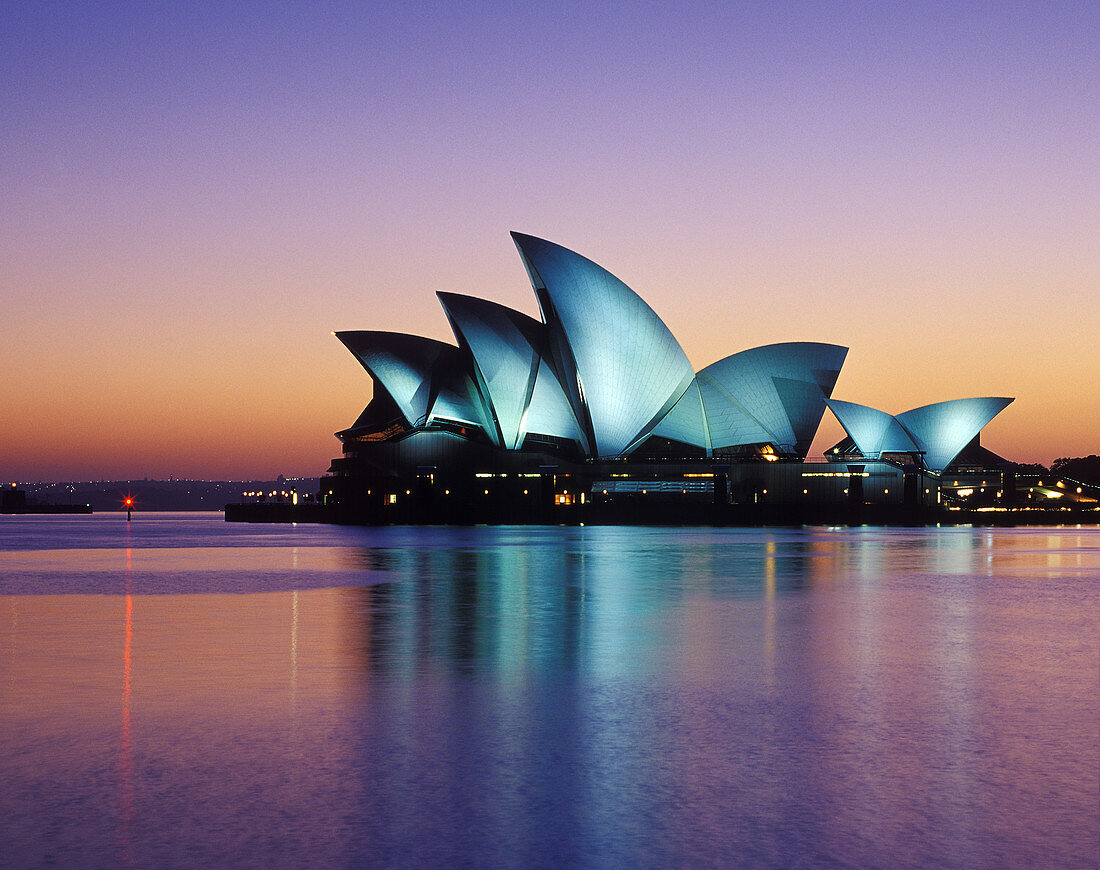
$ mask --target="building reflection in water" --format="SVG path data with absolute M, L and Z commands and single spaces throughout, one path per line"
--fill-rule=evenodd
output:
M 1018 857 L 1073 866 L 1096 820 L 1085 775 L 1096 763 L 1095 591 L 1083 581 L 1099 564 L 1096 535 L 972 530 L 720 530 L 574 529 L 382 529 L 342 552 L 330 587 L 233 594 L 136 595 L 129 547 L 118 595 L 5 596 L 8 704 L 0 706 L 0 738 L 8 786 L 0 800 L 10 847 L 32 857 L 46 822 L 51 856 L 78 857 L 97 830 L 117 830 L 120 863 L 166 861 L 184 849 L 198 861 L 214 861 L 228 836 L 248 862 L 288 855 L 323 863 L 480 864 L 693 864 L 878 863 L 901 852 L 915 864 L 961 866 Z M 70 822 L 72 794 L 85 803 L 114 807 L 83 830 Z M 315 567 L 316 555 L 285 554 Z M 264 570 L 282 557 L 266 552 Z
M 774 539 L 731 540 L 723 547 L 696 548 L 686 541 L 672 549 L 658 539 L 649 547 L 638 545 L 638 530 L 562 530 L 575 533 L 568 541 L 536 546 L 365 548 L 349 556 L 352 567 L 390 581 L 352 590 L 358 604 L 352 609 L 364 625 L 366 665 L 380 673 L 412 674 L 439 669 L 451 671 L 493 669 L 502 673 L 566 669 L 603 677 L 626 676 L 645 670 L 691 635 L 686 625 L 668 619 L 668 613 L 709 601 L 759 599 L 770 604 L 773 621 L 776 596 L 807 590 L 814 577 L 813 564 L 822 554 L 800 538 L 783 541 L 781 555 Z
M 854 828 L 839 830 L 829 819 L 849 815 L 870 828 L 884 812 L 890 836 L 902 840 L 913 816 L 913 789 L 926 798 L 936 818 L 962 842 L 979 841 L 973 830 L 983 801 L 972 792 L 990 768 L 975 751 L 983 693 L 1041 692 L 1035 685 L 981 686 L 983 660 L 996 653 L 975 623 L 998 609 L 997 591 L 983 585 L 991 566 L 1017 559 L 1011 547 L 1002 555 L 988 533 L 962 530 L 938 537 L 887 530 L 730 534 L 694 546 L 690 530 L 674 543 L 633 530 L 581 529 L 546 544 L 363 549 L 355 557 L 363 566 L 394 581 L 356 590 L 355 628 L 366 636 L 364 669 L 383 677 L 387 724 L 411 738 L 410 767 L 396 777 L 407 786 L 443 767 L 452 777 L 436 786 L 453 800 L 468 799 L 471 790 L 492 796 L 493 813 L 534 826 L 523 838 L 537 837 L 542 824 L 559 833 L 563 817 L 579 832 L 598 821 L 599 835 L 615 843 L 614 860 L 637 860 L 634 850 L 676 839 L 666 825 L 713 826 L 709 836 L 738 839 L 754 828 L 796 821 L 798 848 L 839 848 Z M 727 832 L 731 801 L 751 820 L 740 834 Z M 682 819 L 666 817 L 671 804 L 692 808 Z M 531 799 L 548 811 L 545 818 L 529 813 Z M 541 785 L 520 800 L 520 783 Z M 941 586 L 944 576 L 961 578 L 957 588 Z M 801 796 L 818 795 L 812 807 Z

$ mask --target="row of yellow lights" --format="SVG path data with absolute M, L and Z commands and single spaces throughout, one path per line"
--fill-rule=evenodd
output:
M 396 499 L 397 495 L 398 494 L 390 493 L 385 496 L 389 499 Z M 485 496 L 490 494 L 490 490 L 486 489 L 483 492 Z M 444 490 L 444 495 L 450 495 L 450 489 Z M 528 495 L 530 490 L 524 489 L 522 494 Z M 411 495 L 411 490 L 406 490 L 405 495 Z M 368 490 L 367 493 L 368 496 L 372 495 L 372 490 Z M 568 494 L 566 490 L 564 494 Z M 389 503 L 395 503 L 394 501 Z
M 967 497 L 973 493 L 973 488 L 961 488 L 956 491 L 956 495 L 963 497 Z M 840 474 L 826 474 L 803 474 L 804 477 L 811 476 L 847 476 Z M 246 496 L 253 496 L 264 495 L 264 492 L 248 492 L 242 494 Z M 685 475 L 685 477 L 713 477 L 713 474 L 699 474 L 697 475 Z M 278 493 L 287 498 L 289 494 L 285 492 L 279 493 L 273 491 L 267 495 L 274 496 Z M 478 474 L 477 477 L 490 477 L 494 475 Z M 883 494 L 889 494 L 889 488 L 883 488 Z M 803 494 L 808 496 L 809 490 L 803 488 Z M 766 495 L 769 491 L 764 488 L 760 493 Z M 396 499 L 396 494 L 388 494 L 389 498 Z M 1083 490 L 1079 486 L 1076 491 L 1079 495 Z M 842 493 L 849 494 L 849 488 L 845 488 Z M 529 495 L 529 489 L 525 489 L 522 494 Z M 486 488 L 483 495 L 489 495 L 490 491 Z M 614 477 L 626 477 L 629 475 L 611 475 Z M 450 495 L 450 489 L 444 491 L 444 495 Z M 648 494 L 648 490 L 642 489 L 641 494 Z M 411 495 L 411 490 L 406 490 L 405 495 Z M 568 495 L 568 491 L 564 489 L 562 495 Z M 930 489 L 926 489 L 924 494 L 930 494 Z M 601 492 L 606 495 L 609 491 L 605 489 Z M 870 476 L 864 472 L 861 476 L 865 477 Z M 682 494 L 686 494 L 686 489 L 682 489 Z M 524 476 L 539 476 L 537 475 L 521 475 Z M 1060 481 L 1059 486 L 1065 486 Z M 371 489 L 366 494 L 371 495 Z M 581 496 L 583 500 L 584 495 L 582 492 Z M 1000 490 L 997 495 L 1001 495 Z M 1030 491 L 1034 491 L 1033 487 Z

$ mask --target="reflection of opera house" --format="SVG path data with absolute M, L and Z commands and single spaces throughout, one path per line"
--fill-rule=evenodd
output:
M 945 469 L 990 476 L 1010 465 L 977 445 L 978 432 L 1013 399 L 1006 398 L 956 399 L 894 415 L 830 398 L 848 349 L 814 342 L 781 343 L 740 351 L 696 372 L 667 326 L 639 296 L 605 269 L 566 248 L 534 237 L 512 233 L 542 310 L 541 322 L 491 301 L 448 293 L 437 294 L 455 333 L 456 345 L 407 334 L 361 331 L 336 333 L 372 377 L 374 397 L 351 427 L 338 433 L 345 455 L 333 462 L 327 497 L 373 518 L 512 519 L 546 518 L 570 506 L 588 505 L 597 517 L 615 506 L 662 505 L 673 520 L 678 506 L 881 504 L 936 505 Z M 826 454 L 829 462 L 804 462 L 826 407 L 834 413 L 849 436 Z

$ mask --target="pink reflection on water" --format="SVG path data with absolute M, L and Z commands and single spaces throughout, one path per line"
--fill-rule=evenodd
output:
M 120 749 L 120 801 L 119 834 L 121 856 L 123 863 L 128 865 L 132 863 L 132 827 L 134 812 L 132 741 L 131 724 L 131 684 L 132 662 L 131 658 L 133 622 L 132 565 L 132 548 L 126 547 L 126 572 L 122 696 Z
M 10 647 L 11 691 L 0 702 L 0 828 L 15 855 L 77 860 L 99 846 L 117 863 L 224 863 L 228 854 L 258 864 L 286 857 L 335 864 L 462 863 L 463 854 L 489 866 L 514 848 L 532 864 L 601 857 L 609 864 L 713 863 L 886 865 L 898 854 L 912 866 L 1040 865 L 1077 867 L 1095 829 L 1096 804 L 1081 773 L 1095 771 L 1097 747 L 1095 609 L 1100 536 L 999 532 L 708 532 L 685 544 L 683 531 L 609 531 L 558 532 L 575 550 L 494 546 L 498 532 L 485 530 L 483 548 L 445 546 L 450 530 L 419 532 L 434 548 L 391 547 L 360 553 L 403 581 L 349 589 L 140 596 L 144 552 L 114 554 L 120 596 L 5 596 L 13 619 L 0 627 L 0 650 Z M 287 550 L 273 559 L 317 563 L 317 554 Z M 1062 547 L 1061 575 L 1049 570 L 1050 546 Z M 118 672 L 119 612 L 123 613 L 121 698 Z

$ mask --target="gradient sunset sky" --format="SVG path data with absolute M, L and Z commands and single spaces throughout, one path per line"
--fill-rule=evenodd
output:
M 6 481 L 317 476 L 340 451 L 332 433 L 351 424 L 370 397 L 370 378 L 331 333 L 348 329 L 394 330 L 453 340 L 434 291 L 476 294 L 537 316 L 537 305 L 508 230 L 549 238 L 597 261 L 635 289 L 669 325 L 697 369 L 738 350 L 783 340 L 825 341 L 851 348 L 833 396 L 895 413 L 944 399 L 991 395 L 1017 398 L 983 433 L 983 444 L 1013 460 L 1041 461 L 1100 452 L 1100 11 L 1098 3 L 520 4 L 488 3 L 37 3 L 6 3 L 0 15 L 0 362 L 0 477 Z M 844 434 L 828 411 L 811 454 L 819 454 Z

